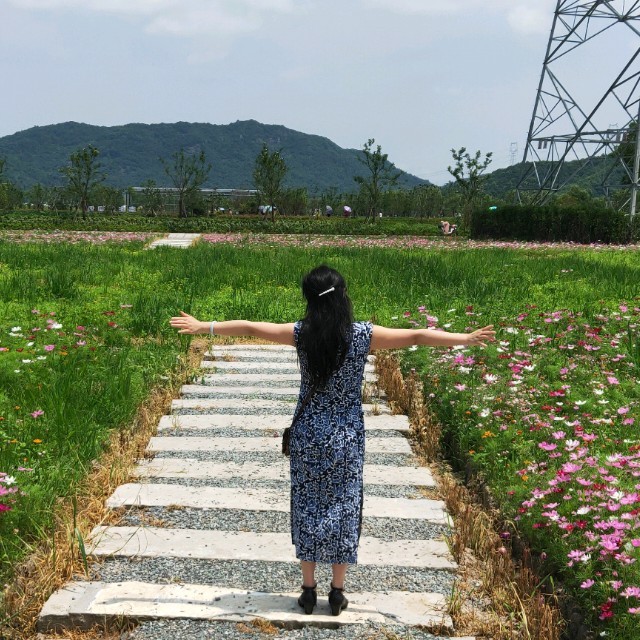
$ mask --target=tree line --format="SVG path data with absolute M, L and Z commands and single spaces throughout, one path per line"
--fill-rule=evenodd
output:
M 452 163 L 447 169 L 452 178 L 450 183 L 442 187 L 426 183 L 412 188 L 399 188 L 397 184 L 402 172 L 398 170 L 372 137 L 364 144 L 358 159 L 362 166 L 362 172 L 354 177 L 354 190 L 346 193 L 330 188 L 321 193 L 309 193 L 309 189 L 284 187 L 288 169 L 280 150 L 270 150 L 265 143 L 254 161 L 253 178 L 256 194 L 249 198 L 222 196 L 214 190 L 203 193 L 203 185 L 209 180 L 212 168 L 203 151 L 190 152 L 180 149 L 167 158 L 160 158 L 170 189 L 148 180 L 135 192 L 129 188 L 127 201 L 149 216 L 166 214 L 173 208 L 179 217 L 210 215 L 224 211 L 238 213 L 261 213 L 275 221 L 277 215 L 358 215 L 373 221 L 380 216 L 424 217 L 433 216 L 447 218 L 458 217 L 462 226 L 467 226 L 473 209 L 502 205 L 513 201 L 511 193 L 499 199 L 485 193 L 486 171 L 492 161 L 492 153 L 469 153 L 466 148 L 451 149 Z M 100 151 L 95 146 L 89 145 L 71 153 L 67 164 L 59 169 L 63 184 L 51 187 L 36 184 L 25 192 L 4 178 L 6 161 L 0 158 L 0 211 L 13 211 L 26 208 L 38 211 L 74 211 L 85 217 L 98 210 L 105 213 L 117 213 L 124 205 L 123 190 L 104 184 L 106 176 L 100 161 Z M 557 203 L 570 205 L 596 199 L 584 189 L 573 187 L 556 197 Z

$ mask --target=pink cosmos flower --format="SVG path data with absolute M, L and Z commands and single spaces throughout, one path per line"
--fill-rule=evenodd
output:
M 619 385 L 619 383 L 618 379 L 614 376 L 607 376 L 607 380 L 609 384 L 614 385 Z
M 627 418 L 623 420 L 623 425 L 633 425 L 635 421 L 634 418 Z
M 618 414 L 620 415 L 624 415 L 628 413 L 629 411 L 629 407 L 620 407 L 617 411 Z
M 586 581 L 582 582 L 580 586 L 581 586 L 582 589 L 588 589 L 592 587 L 595 583 L 596 582 L 592 579 L 587 579 Z
M 538 447 L 546 451 L 552 451 L 556 449 L 558 445 L 552 443 L 542 442 L 543 443 L 539 443 Z
M 639 587 L 631 586 L 632 587 L 628 587 L 623 591 L 619 594 L 627 598 L 632 597 L 640 598 L 640 589 Z
M 51 344 L 50 345 L 46 345 L 44 346 L 44 350 L 49 352 L 54 350 L 55 349 L 55 345 Z
M 37 418 L 45 414 L 43 410 L 36 410 L 30 414 L 33 418 Z

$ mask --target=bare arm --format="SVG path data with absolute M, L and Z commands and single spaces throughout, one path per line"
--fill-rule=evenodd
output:
M 493 324 L 469 333 L 452 333 L 444 331 L 429 329 L 400 329 L 390 328 L 374 325 L 373 329 L 370 350 L 402 348 L 414 345 L 435 346 L 444 346 L 448 347 L 457 345 L 474 346 L 486 346 L 486 342 L 492 340 L 495 335 Z
M 214 322 L 214 335 L 229 336 L 249 336 L 287 345 L 295 346 L 294 335 L 294 323 L 288 323 L 284 324 L 264 322 L 254 322 L 243 320 L 232 320 L 226 321 Z M 200 321 L 186 313 L 181 311 L 179 317 L 172 317 L 169 324 L 178 330 L 179 334 L 209 334 L 211 322 L 205 321 Z

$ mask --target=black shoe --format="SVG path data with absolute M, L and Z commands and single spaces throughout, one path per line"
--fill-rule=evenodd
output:
M 304 610 L 306 615 L 312 614 L 317 602 L 316 585 L 312 587 L 305 587 L 303 584 L 302 589 L 302 593 L 298 599 L 298 603 Z
M 348 604 L 348 599 L 344 596 L 343 589 L 334 588 L 332 583 L 331 586 L 331 590 L 329 594 L 329 603 L 331 610 L 332 615 L 336 616 L 340 615 L 341 611 L 347 608 Z

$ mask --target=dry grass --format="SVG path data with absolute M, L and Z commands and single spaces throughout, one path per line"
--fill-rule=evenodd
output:
M 448 541 L 453 556 L 460 567 L 455 591 L 448 607 L 458 633 L 500 640 L 560 640 L 563 624 L 555 596 L 541 593 L 540 580 L 533 569 L 531 559 L 525 548 L 518 562 L 514 560 L 509 544 L 499 536 L 499 531 L 504 530 L 498 511 L 485 506 L 489 490 L 480 483 L 468 487 L 458 480 L 447 465 L 441 461 L 430 466 L 434 469 L 440 492 L 456 524 Z M 432 463 L 440 458 L 439 444 L 441 429 L 424 403 L 422 384 L 415 372 L 403 380 L 396 355 L 386 352 L 377 353 L 376 368 L 381 388 L 385 389 L 390 401 L 409 416 L 413 433 L 423 464 Z
M 106 509 L 105 500 L 119 485 L 128 481 L 135 461 L 143 456 L 150 437 L 155 433 L 160 416 L 169 412 L 171 402 L 184 382 L 199 365 L 208 344 L 207 340 L 195 339 L 186 358 L 182 360 L 167 386 L 153 390 L 146 401 L 140 406 L 134 419 L 128 427 L 114 432 L 105 453 L 93 465 L 93 470 L 77 489 L 75 497 L 59 501 L 55 515 L 55 530 L 51 539 L 39 541 L 38 546 L 16 570 L 13 582 L 5 588 L 3 596 L 5 617 L 0 628 L 0 637 L 4 640 L 23 640 L 36 638 L 35 628 L 38 614 L 49 595 L 69 581 L 77 577 L 87 579 L 82 558 L 78 548 L 78 539 L 85 540 L 96 525 L 118 522 L 121 512 L 112 512 Z M 119 636 L 67 632 L 59 637 L 77 640 L 88 638 L 110 638 Z

